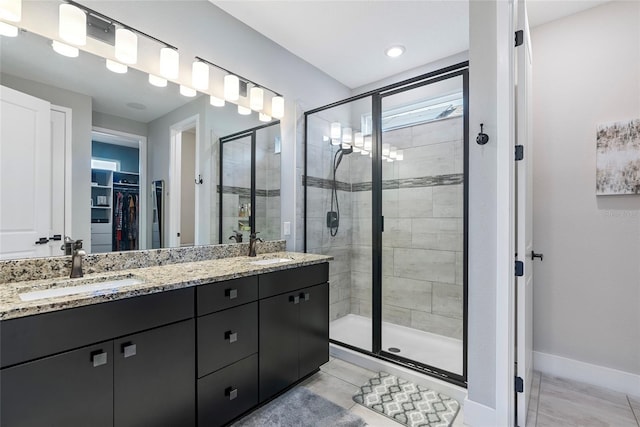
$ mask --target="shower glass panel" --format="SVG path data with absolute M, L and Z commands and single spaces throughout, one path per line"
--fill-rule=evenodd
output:
M 306 193 L 305 223 L 307 252 L 331 255 L 335 258 L 330 264 L 330 338 L 335 341 L 372 352 L 372 205 L 371 194 L 372 160 L 370 155 L 372 140 L 371 113 L 372 97 L 365 97 L 306 116 L 306 170 L 304 178 Z
M 382 212 L 384 219 L 384 231 L 382 235 L 382 351 L 394 356 L 410 360 L 454 374 L 463 375 L 464 301 L 464 166 L 465 162 L 464 129 L 463 75 L 458 75 L 440 81 L 406 89 L 400 89 L 382 96 Z
M 256 143 L 255 172 L 256 176 L 255 203 L 255 229 L 260 233 L 259 237 L 265 240 L 276 240 L 281 238 L 280 222 L 280 153 L 281 149 L 280 142 L 280 126 L 271 126 L 256 130 Z
M 247 241 L 251 228 L 250 222 L 252 213 L 251 198 L 251 169 L 252 163 L 251 158 L 252 148 L 251 144 L 252 140 L 251 134 L 231 140 L 225 141 L 222 152 L 224 166 L 221 179 L 222 207 L 222 214 L 221 241 L 225 242 L 238 231 L 243 234 Z

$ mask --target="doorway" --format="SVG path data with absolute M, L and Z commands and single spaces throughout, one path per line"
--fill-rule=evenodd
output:
M 169 206 L 169 237 L 168 242 L 170 247 L 192 246 L 207 243 L 206 239 L 200 236 L 201 227 L 200 220 L 200 193 L 199 189 L 204 183 L 204 179 L 199 171 L 200 134 L 199 127 L 199 115 L 195 115 L 171 126 L 171 149 L 169 191 L 167 199 Z
M 330 267 L 330 340 L 336 344 L 411 368 L 462 386 L 466 385 L 467 254 L 468 156 L 468 64 L 463 63 L 305 113 L 306 137 L 306 160 L 303 180 L 305 192 L 305 251 L 334 255 L 335 260 Z

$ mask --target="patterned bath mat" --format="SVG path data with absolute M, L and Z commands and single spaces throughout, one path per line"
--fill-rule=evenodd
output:
M 380 372 L 375 377 L 370 379 L 366 384 L 362 386 L 357 394 L 352 397 L 354 401 L 408 427 L 449 427 L 452 423 L 459 410 L 459 403 L 450 397 L 400 378 L 385 372 Z

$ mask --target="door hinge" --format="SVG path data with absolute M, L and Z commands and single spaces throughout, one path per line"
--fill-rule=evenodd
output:
M 524 390 L 524 382 L 522 378 L 518 376 L 516 376 L 515 379 L 515 391 L 518 393 L 522 393 Z
M 518 161 L 523 160 L 524 158 L 524 146 L 522 145 L 515 145 L 515 160 Z
M 524 274 L 524 263 L 521 261 L 515 261 L 515 276 L 518 277 L 522 277 Z
M 523 30 L 519 30 L 515 32 L 515 47 L 521 46 L 523 44 L 524 40 L 524 34 Z

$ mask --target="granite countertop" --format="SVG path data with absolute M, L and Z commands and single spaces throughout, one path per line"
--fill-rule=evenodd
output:
M 45 280 L 37 280 L 0 284 L 0 320 L 6 320 L 54 311 L 160 292 L 253 275 L 326 262 L 334 258 L 328 256 L 315 254 L 288 252 L 276 252 L 259 255 L 253 259 L 245 256 L 149 267 L 86 275 L 82 278 L 76 279 L 60 278 Z M 143 283 L 119 287 L 114 290 L 90 291 L 78 294 L 46 298 L 23 302 L 19 295 L 23 293 L 109 280 L 118 280 L 126 278 L 140 279 Z M 291 261 L 265 265 L 255 265 L 250 262 L 274 258 L 289 258 Z

